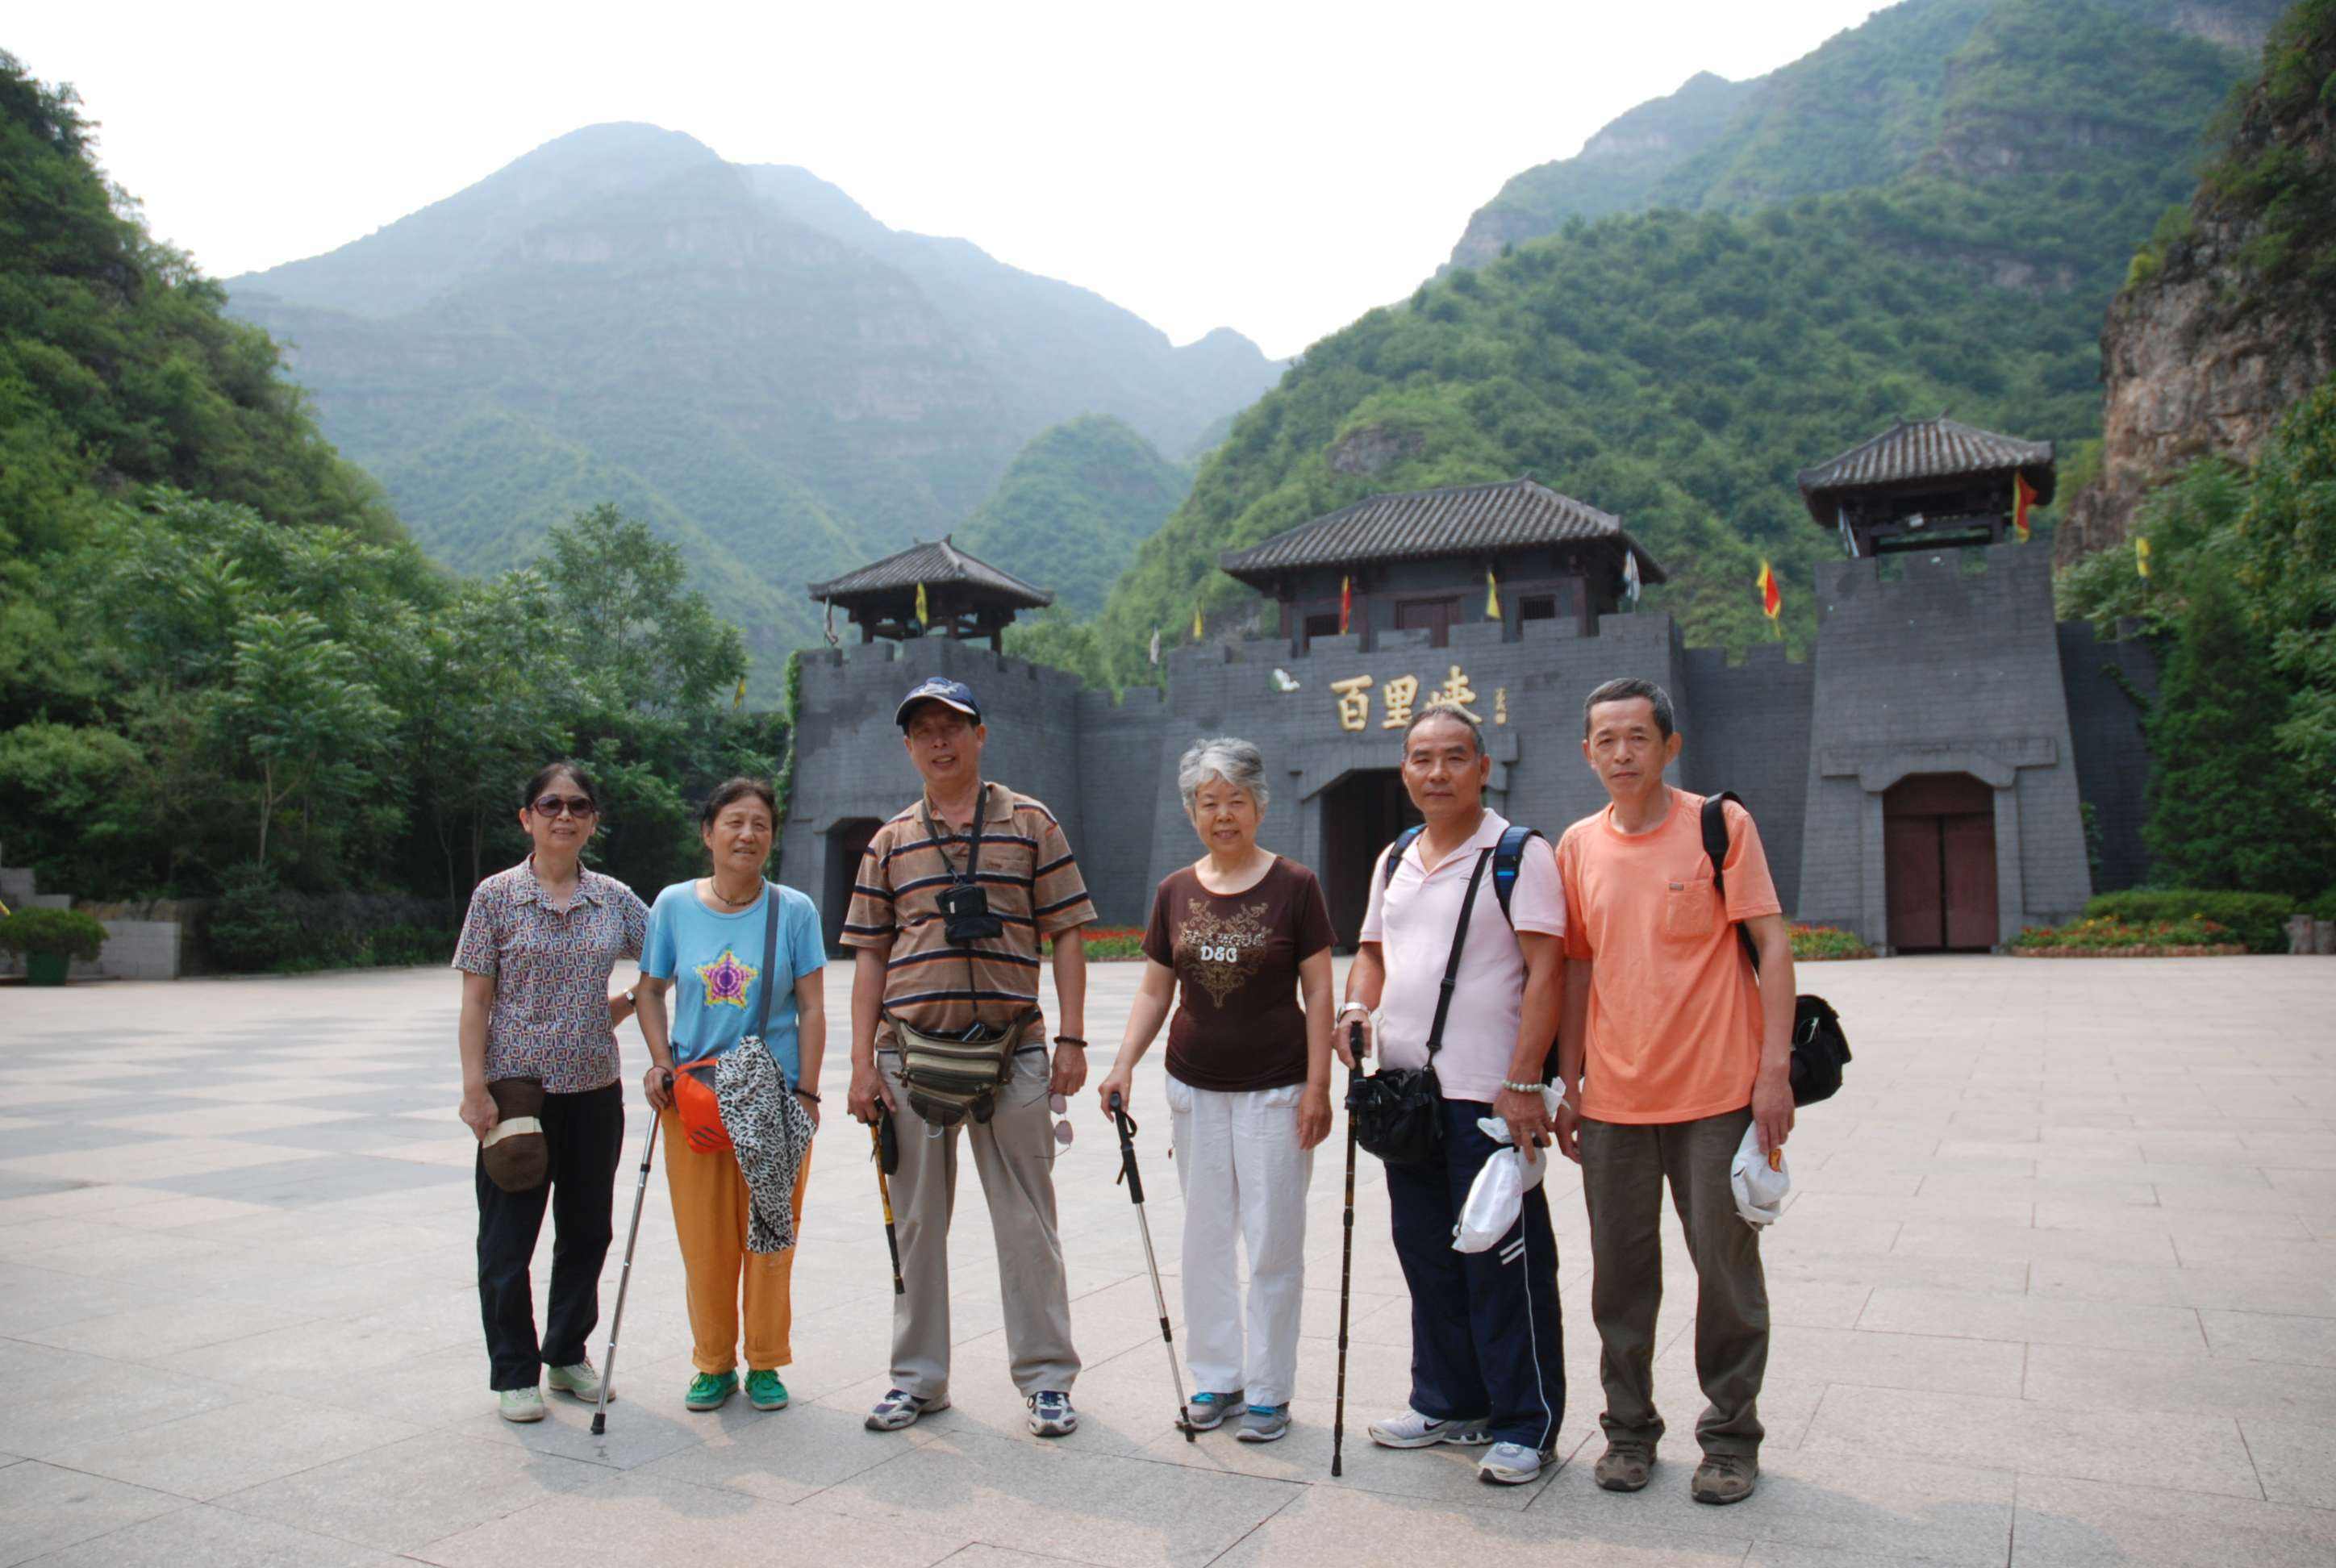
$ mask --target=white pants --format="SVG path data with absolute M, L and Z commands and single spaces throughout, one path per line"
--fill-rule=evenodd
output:
M 1299 1144 L 1296 1107 L 1303 1086 L 1228 1093 L 1196 1088 L 1170 1076 L 1165 1090 L 1173 1118 L 1175 1165 L 1186 1210 L 1181 1258 L 1187 1359 L 1196 1392 L 1244 1390 L 1249 1405 L 1280 1406 L 1293 1396 L 1302 1301 L 1306 1202 L 1313 1159 Z M 1250 1280 L 1244 1320 L 1235 1256 L 1237 1237 L 1246 1250 Z

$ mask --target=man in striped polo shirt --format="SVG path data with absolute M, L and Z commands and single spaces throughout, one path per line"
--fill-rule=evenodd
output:
M 960 1129 L 967 1132 L 995 1232 L 1011 1372 L 1038 1437 L 1067 1436 L 1077 1425 L 1068 1395 L 1081 1365 L 1072 1343 L 1065 1265 L 1057 1234 L 1049 1094 L 1074 1094 L 1085 1080 L 1084 926 L 1097 918 L 1062 829 L 1045 804 L 981 777 L 986 731 L 974 694 L 963 684 L 934 677 L 910 691 L 895 713 L 925 794 L 878 831 L 862 859 L 841 940 L 855 950 L 851 1112 L 866 1123 L 887 1112 L 896 1118 L 900 1162 L 891 1186 L 905 1292 L 896 1298 L 891 1389 L 865 1420 L 871 1430 L 897 1430 L 949 1404 L 950 1339 L 947 1246 Z M 1028 1016 L 988 1121 L 930 1127 L 910 1105 L 894 1020 L 925 1035 L 959 1036 L 975 1023 L 1002 1027 Z M 998 934 L 952 940 L 941 900 L 978 890 Z M 1041 937 L 1052 938 L 1054 978 L 1063 1016 L 1050 1066 L 1044 1017 L 1037 1016 Z

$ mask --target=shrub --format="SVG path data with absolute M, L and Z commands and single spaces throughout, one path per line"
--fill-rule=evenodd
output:
M 2231 932 L 2227 940 L 2243 942 L 2252 953 L 2284 953 L 2287 949 L 2285 920 L 2298 909 L 2298 901 L 2285 894 L 2223 891 L 2138 889 L 2098 895 L 2088 902 L 2084 914 L 2136 922 L 2171 921 L 2196 918 L 2213 920 Z
M 57 955 L 85 961 L 96 960 L 107 938 L 104 925 L 93 917 L 77 911 L 35 907 L 17 911 L 0 919 L 0 950 L 30 954 Z
M 2216 921 L 2195 915 L 2176 920 L 2144 920 L 2090 915 L 2059 928 L 2028 928 L 2012 942 L 2015 949 L 2033 951 L 2057 950 L 2081 952 L 2128 952 L 2136 950 L 2235 950 L 2234 931 Z
M 1107 927 L 1092 925 L 1083 929 L 1085 956 L 1090 959 L 1103 961 L 1139 959 L 1143 958 L 1144 927 Z M 1052 944 L 1051 940 L 1044 944 L 1046 955 L 1051 956 Z
M 1795 961 L 1868 959 L 1875 955 L 1855 934 L 1835 927 L 1796 924 L 1791 927 L 1792 951 Z
M 452 954 L 459 933 L 443 922 L 443 907 L 436 901 L 365 893 L 300 894 L 282 891 L 268 879 L 246 876 L 213 902 L 200 931 L 204 951 L 211 965 L 233 971 L 304 972 L 339 968 L 396 967 L 443 963 Z
M 2317 920 L 2336 920 L 2336 886 L 2332 886 L 2317 897 L 2309 907 L 2309 912 Z
M 273 969 L 295 956 L 304 935 L 300 921 L 270 877 L 248 872 L 234 879 L 207 911 L 201 932 L 202 944 L 211 959 L 224 969 L 258 972 Z

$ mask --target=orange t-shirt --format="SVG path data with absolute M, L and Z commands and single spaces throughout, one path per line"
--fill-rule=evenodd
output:
M 1627 1124 L 1682 1123 L 1747 1105 L 1759 1061 L 1763 1024 L 1757 986 L 1730 922 L 1781 912 L 1760 841 L 1749 813 L 1731 802 L 1723 808 L 1729 833 L 1724 912 L 1700 834 L 1701 796 L 1674 789 L 1670 813 L 1660 827 L 1629 835 L 1613 824 L 1611 806 L 1569 827 L 1557 850 L 1567 908 L 1566 956 L 1593 962 L 1581 1113 L 1590 1119 Z

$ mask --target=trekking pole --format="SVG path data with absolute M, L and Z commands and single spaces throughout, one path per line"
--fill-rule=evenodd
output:
M 1349 1066 L 1348 1105 L 1348 1129 L 1344 1185 L 1342 1255 L 1333 1447 L 1330 1472 L 1333 1478 L 1342 1475 L 1343 1425 L 1348 1359 L 1355 1183 L 1358 1146 L 1353 1105 L 1354 1089 L 1362 1077 L 1363 1027 L 1359 1022 L 1349 1026 L 1350 1052 L 1358 1065 Z
M 891 1127 L 887 1114 L 879 1109 L 880 1121 L 870 1125 L 884 1230 L 891 1256 L 893 1286 L 896 1297 L 905 1293 L 894 1215 L 889 1194 L 889 1183 L 886 1166 L 885 1133 Z
M 608 1339 L 601 1369 L 599 1394 L 589 1432 L 596 1437 L 605 1435 L 607 1404 L 618 1350 L 618 1331 L 625 1305 L 646 1190 L 661 1118 L 653 1105 L 651 1122 L 639 1168 L 635 1206 L 628 1230 L 620 1275 L 619 1290 L 610 1322 Z
M 1144 1201 L 1132 1139 L 1137 1125 L 1125 1111 L 1121 1095 L 1113 1093 L 1109 1108 L 1117 1128 L 1123 1156 L 1121 1177 L 1127 1183 L 1137 1217 L 1160 1325 L 1168 1357 L 1178 1403 L 1177 1427 L 1191 1444 L 1196 1441 L 1196 1430 L 1190 1422 L 1155 1255 L 1144 1207 Z

